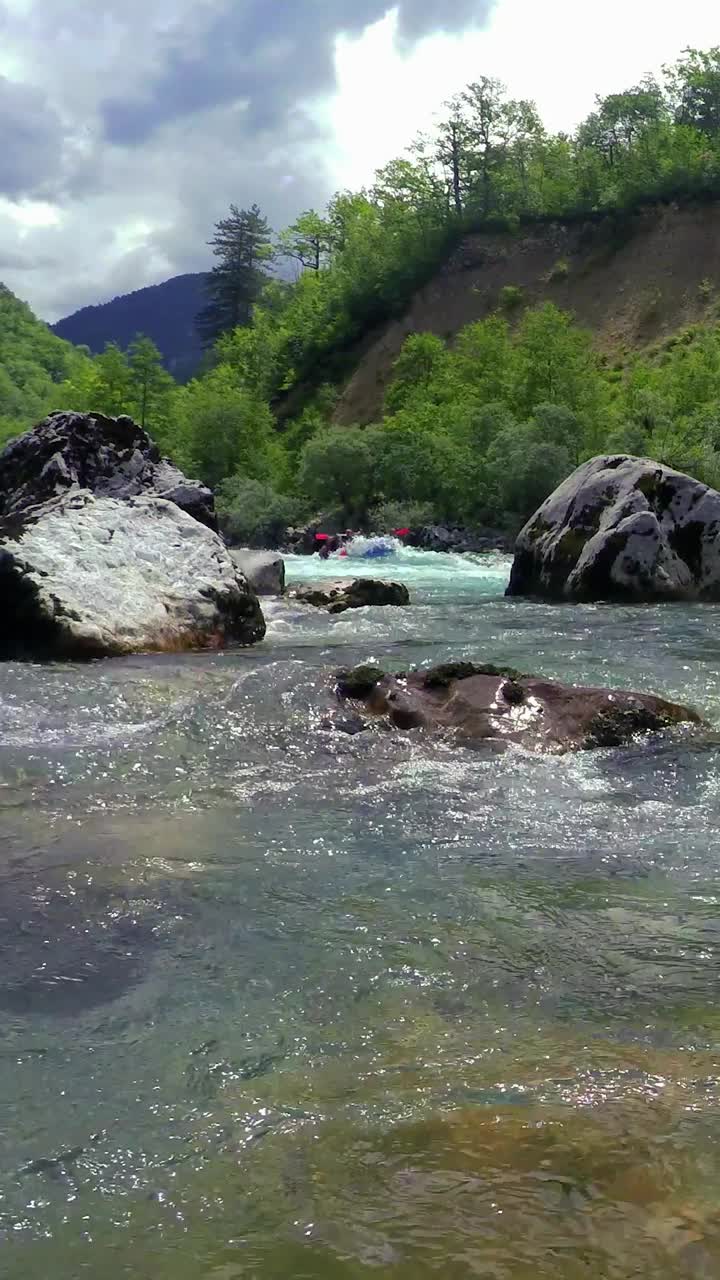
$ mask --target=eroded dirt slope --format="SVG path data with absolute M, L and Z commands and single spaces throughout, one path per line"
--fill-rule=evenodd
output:
M 393 364 L 408 333 L 430 331 L 450 340 L 464 325 L 483 318 L 504 305 L 502 290 L 513 285 L 522 290 L 522 303 L 505 313 L 518 317 L 524 307 L 550 300 L 575 314 L 578 322 L 596 332 L 598 345 L 612 357 L 646 346 L 690 323 L 717 313 L 720 296 L 720 203 L 691 207 L 666 206 L 643 211 L 619 225 L 610 219 L 567 227 L 555 224 L 516 233 L 469 235 L 434 277 L 415 296 L 404 317 L 367 340 L 335 413 L 339 424 L 368 423 L 378 416 Z

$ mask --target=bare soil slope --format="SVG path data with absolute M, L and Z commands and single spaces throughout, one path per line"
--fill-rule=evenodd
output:
M 521 315 L 523 307 L 550 301 L 574 313 L 579 323 L 595 332 L 600 349 L 620 359 L 629 351 L 648 346 L 688 324 L 716 313 L 720 291 L 720 203 L 686 207 L 658 206 L 619 220 L 612 218 L 566 226 L 558 223 L 513 233 L 481 233 L 468 236 L 429 283 L 416 294 L 404 317 L 369 338 L 358 352 L 358 365 L 339 402 L 334 419 L 341 424 L 368 423 L 378 416 L 394 362 L 408 334 L 431 331 L 450 341 L 461 328 L 502 308 L 511 318 Z M 521 302 L 510 309 L 501 292 L 510 285 L 522 290 Z

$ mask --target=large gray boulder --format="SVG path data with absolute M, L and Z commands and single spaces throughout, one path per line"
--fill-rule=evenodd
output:
M 123 499 L 145 495 L 167 498 L 210 529 L 217 529 L 213 494 L 205 485 L 188 478 L 168 460 L 163 458 L 150 436 L 129 417 L 111 417 L 98 413 L 57 412 L 52 414 L 31 430 L 11 441 L 0 455 L 0 520 L 19 515 L 29 508 L 75 489 L 87 489 L 95 495 Z
M 285 592 L 285 563 L 282 557 L 275 552 L 244 549 L 230 549 L 230 555 L 235 565 L 246 578 L 258 596 L 279 596 Z
M 610 600 L 635 602 L 671 600 L 720 600 L 720 493 L 683 474 L 648 459 L 617 455 L 597 457 L 579 467 L 543 504 L 519 534 L 507 594 L 576 601 Z
M 167 499 L 140 496 L 122 501 L 78 490 L 37 507 L 5 525 L 0 536 L 0 658 L 84 658 L 114 656 L 140 651 L 172 651 L 253 643 L 264 636 L 265 626 L 258 599 L 234 564 L 219 536 Z

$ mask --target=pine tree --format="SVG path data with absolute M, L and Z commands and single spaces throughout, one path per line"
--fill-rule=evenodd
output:
M 209 275 L 207 285 L 208 303 L 197 318 L 196 325 L 205 345 L 210 346 L 224 333 L 251 323 L 253 307 L 259 296 L 267 277 L 264 269 L 274 258 L 269 225 L 256 204 L 248 210 L 242 210 L 231 204 L 229 216 L 215 224 L 215 234 L 209 243 L 218 262 Z

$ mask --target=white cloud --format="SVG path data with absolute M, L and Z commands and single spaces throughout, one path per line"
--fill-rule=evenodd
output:
M 411 51 L 400 52 L 394 40 L 396 22 L 391 15 L 357 38 L 339 37 L 337 48 L 339 91 L 328 110 L 334 124 L 337 158 L 336 170 L 345 186 L 369 182 L 375 169 L 402 151 L 414 134 L 428 127 L 446 99 L 482 74 L 505 80 L 513 96 L 534 99 L 549 130 L 571 130 L 593 109 L 595 94 L 605 95 L 628 88 L 648 72 L 659 73 L 663 63 L 675 61 L 686 46 L 709 48 L 720 41 L 717 10 L 705 0 L 686 0 L 681 6 L 662 0 L 607 0 L 595 7 L 570 0 L 499 0 L 486 30 L 453 35 L 435 35 L 417 44 Z
M 11 83 L 17 147 L 5 146 L 6 187 L 0 199 L 0 277 L 49 320 L 87 303 L 207 264 L 206 239 L 231 200 L 243 204 L 257 200 L 277 225 L 338 187 L 360 185 L 425 127 L 446 98 L 482 73 L 504 78 L 515 95 L 535 98 L 550 129 L 571 128 L 592 108 L 594 95 L 627 87 L 690 44 L 705 47 L 717 42 L 717 20 L 706 0 L 671 6 L 659 0 L 609 0 L 595 9 L 568 0 L 465 0 L 403 0 L 402 20 L 388 16 L 363 31 L 364 22 L 384 14 L 392 0 L 292 0 L 289 19 L 269 0 L 94 0 L 91 22 L 77 0 L 0 0 L 0 71 Z M 337 90 L 333 95 L 332 32 L 338 32 L 335 63 Z M 454 30 L 428 36 L 443 25 Z

